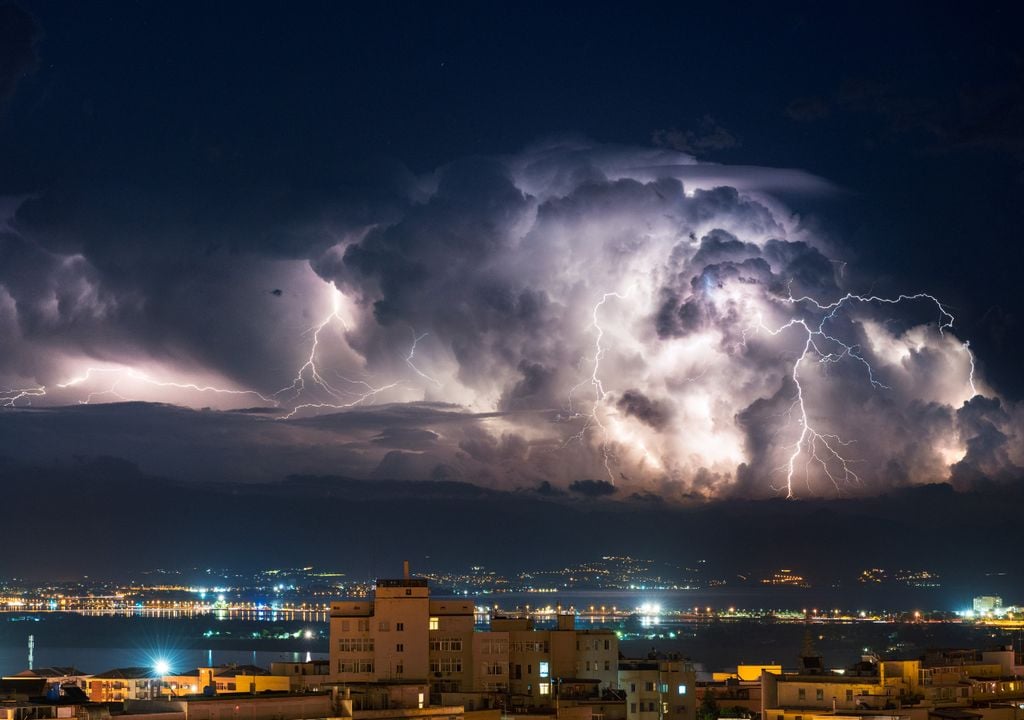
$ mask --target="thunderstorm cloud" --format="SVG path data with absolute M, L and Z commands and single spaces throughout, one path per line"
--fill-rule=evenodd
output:
M 3 198 L 0 230 L 1 454 L 37 461 L 54 457 L 53 433 L 62 432 L 64 454 L 129 457 L 149 471 L 201 479 L 267 480 L 293 473 L 331 472 L 366 478 L 464 480 L 496 487 L 545 488 L 589 497 L 638 493 L 673 498 L 837 493 L 866 495 L 893 486 L 949 481 L 962 485 L 1015 478 L 1023 465 L 1020 409 L 986 384 L 948 309 L 924 288 L 905 288 L 906 297 L 873 297 L 870 288 L 849 285 L 845 253 L 777 199 L 783 195 L 811 198 L 834 191 L 828 183 L 799 171 L 700 163 L 679 150 L 604 146 L 575 141 L 538 145 L 513 156 L 463 158 L 419 177 L 397 168 L 364 196 L 307 198 L 281 217 L 216 218 L 204 233 L 170 216 L 163 225 L 136 222 L 138 207 L 167 214 L 152 198 L 111 206 L 88 194 L 73 201 L 47 195 Z

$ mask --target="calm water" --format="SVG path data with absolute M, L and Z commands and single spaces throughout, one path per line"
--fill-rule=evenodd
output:
M 274 660 L 290 661 L 326 657 L 328 650 L 328 625 L 324 621 L 219 619 L 215 617 L 171 618 L 109 616 L 91 617 L 59 613 L 0 614 L 0 674 L 10 674 L 27 668 L 27 641 L 30 634 L 35 636 L 35 666 L 72 665 L 94 673 L 121 666 L 148 665 L 163 657 L 179 670 L 207 664 L 250 663 L 266 666 Z M 951 624 L 815 624 L 745 621 L 676 623 L 664 619 L 648 625 L 639 620 L 595 622 L 628 633 L 620 646 L 626 656 L 641 657 L 652 651 L 677 652 L 715 670 L 742 662 L 773 662 L 793 666 L 808 635 L 830 666 L 841 667 L 855 662 L 866 649 L 890 656 L 917 656 L 930 646 L 984 647 L 999 644 L 1021 645 L 1021 634 Z M 829 595 L 811 590 L 786 589 L 769 593 L 685 591 L 569 592 L 555 594 L 493 595 L 477 597 L 478 605 L 499 605 L 503 608 L 555 606 L 635 608 L 645 603 L 659 603 L 664 609 L 701 607 L 796 608 L 831 605 Z M 885 605 L 864 597 L 864 609 L 895 608 L 954 609 L 933 599 L 939 595 L 920 590 L 899 604 Z M 586 628 L 590 624 L 581 618 L 577 626 Z
M 34 615 L 0 614 L 0 673 L 9 674 L 26 669 L 28 635 L 35 638 L 34 666 L 73 665 L 87 672 L 96 673 L 115 667 L 152 665 L 159 657 L 165 659 L 178 671 L 212 663 L 252 663 L 266 667 L 271 662 L 304 660 L 308 654 L 314 659 L 328 656 L 327 622 L 268 622 L 233 620 L 216 620 L 212 616 L 196 618 L 165 618 L 108 616 L 90 617 L 60 613 L 42 613 Z

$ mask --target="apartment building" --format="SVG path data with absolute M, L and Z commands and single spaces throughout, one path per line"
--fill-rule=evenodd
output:
M 684 660 L 649 659 L 645 660 L 625 660 L 618 664 L 618 679 L 619 689 L 625 696 L 627 720 L 696 720 L 696 673 L 691 663 Z
M 576 630 L 574 615 L 561 615 L 554 628 L 536 628 L 530 618 L 494 617 L 489 630 L 475 629 L 474 602 L 462 599 L 431 599 L 427 579 L 410 577 L 407 568 L 402 579 L 378 579 L 373 599 L 332 602 L 330 617 L 330 678 L 335 683 L 356 684 L 427 685 L 431 702 L 446 703 L 457 696 L 461 703 L 469 693 L 488 698 L 479 707 L 512 706 L 528 708 L 553 706 L 558 690 L 598 694 L 617 685 L 618 637 L 611 630 Z M 582 686 L 570 681 L 585 681 Z

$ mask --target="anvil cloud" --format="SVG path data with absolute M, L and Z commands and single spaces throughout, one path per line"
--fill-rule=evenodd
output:
M 535 146 L 516 155 L 461 159 L 422 177 L 397 172 L 385 193 L 323 200 L 307 215 L 255 229 L 241 217 L 230 241 L 211 250 L 208 237 L 174 219 L 141 228 L 127 214 L 90 207 L 69 213 L 45 196 L 6 199 L 7 227 L 0 232 L 0 386 L 6 399 L 0 455 L 52 458 L 54 427 L 63 426 L 65 452 L 125 455 L 152 471 L 202 478 L 217 474 L 260 480 L 280 472 L 325 472 L 406 479 L 455 478 L 502 487 L 611 488 L 668 497 L 876 492 L 897 485 L 1014 477 L 1023 463 L 1022 415 L 980 377 L 949 310 L 925 288 L 907 287 L 900 302 L 882 302 L 856 281 L 871 269 L 849 267 L 845 250 L 811 228 L 775 197 L 813 198 L 837 191 L 826 182 L 799 171 L 703 164 L 680 152 L 564 142 Z M 207 413 L 134 405 L 65 409 L 61 405 L 122 399 L 219 408 Z M 185 460 L 175 450 L 191 444 L 198 450 Z

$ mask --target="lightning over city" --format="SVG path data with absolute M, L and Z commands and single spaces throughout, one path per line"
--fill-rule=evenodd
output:
M 263 0 L 251 3 L 0 0 L 0 720 L 270 718 L 290 720 L 1014 720 L 1024 706 L 1024 576 L 1018 543 L 1024 497 L 1024 314 L 1020 233 L 1024 225 L 1024 5 L 1017 3 L 585 3 Z

